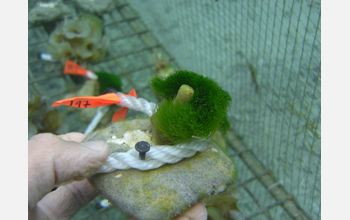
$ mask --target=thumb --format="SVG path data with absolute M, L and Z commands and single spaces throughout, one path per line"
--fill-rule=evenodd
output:
M 79 144 L 74 142 L 66 141 L 62 141 L 61 152 L 57 154 L 57 156 L 54 160 L 55 184 L 56 185 L 71 180 L 80 180 L 85 178 L 91 175 L 97 171 L 104 163 L 106 159 L 109 154 L 109 148 L 106 142 L 102 141 L 95 141 L 87 142 Z
M 63 140 L 63 139 L 52 134 L 46 133 L 33 136 L 28 143 L 28 165 L 29 207 L 36 204 L 43 196 L 49 192 L 54 186 L 73 179 L 81 179 L 90 175 L 97 171 L 99 168 L 105 161 L 109 154 L 109 148 L 106 142 L 102 141 L 97 141 L 87 142 L 80 144 L 76 142 Z

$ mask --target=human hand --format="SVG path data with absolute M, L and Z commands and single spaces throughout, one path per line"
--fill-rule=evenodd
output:
M 109 154 L 109 148 L 106 142 L 100 141 L 85 142 L 81 144 L 76 142 L 81 142 L 86 136 L 80 133 L 70 133 L 60 136 L 47 133 L 33 136 L 28 142 L 28 215 L 29 219 L 69 219 L 74 216 L 77 211 L 92 200 L 98 194 L 85 178 L 97 171 L 103 165 Z M 50 192 L 54 186 L 73 180 L 79 180 L 66 185 L 60 186 L 57 190 Z
M 97 171 L 100 166 L 104 163 L 109 154 L 109 147 L 105 142 L 99 141 L 86 142 L 81 144 L 77 143 L 82 141 L 85 137 L 82 133 L 69 133 L 64 135 L 56 136 L 52 134 L 46 133 L 33 136 L 28 143 L 28 193 L 28 203 L 29 219 L 69 219 L 74 216 L 77 211 L 96 197 L 98 193 L 94 189 L 87 180 L 86 177 Z M 186 212 L 174 219 L 177 220 L 202 220 L 207 219 L 207 211 L 205 207 L 202 203 L 198 203 Z M 60 186 L 56 191 L 50 192 L 54 186 L 71 180 L 83 180 L 73 182 L 64 186 Z

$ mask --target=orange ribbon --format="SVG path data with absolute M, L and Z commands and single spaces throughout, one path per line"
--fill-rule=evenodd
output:
M 75 97 L 57 101 L 55 101 L 51 107 L 53 107 L 63 105 L 75 107 L 80 108 L 88 108 L 97 107 L 115 104 L 121 103 L 121 101 L 119 97 L 114 93 L 109 93 L 98 96 Z M 128 108 L 124 107 L 119 110 L 113 115 L 112 122 L 118 121 L 124 119 L 127 113 L 128 109 Z M 136 92 L 133 88 L 127 96 L 132 95 L 130 96 L 138 97 L 136 96 Z
M 86 76 L 88 75 L 87 70 L 82 67 L 79 65 L 69 60 L 67 60 L 65 64 L 65 66 L 64 73 L 66 74 L 77 75 Z
M 124 107 L 122 108 L 116 112 L 115 113 L 112 118 L 112 123 L 116 121 L 119 121 L 124 119 L 125 118 L 128 111 L 128 108 Z M 129 93 L 128 95 L 135 96 L 133 97 L 137 98 L 136 92 L 133 88 Z

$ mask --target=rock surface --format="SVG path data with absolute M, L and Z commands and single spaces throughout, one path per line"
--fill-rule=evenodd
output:
M 105 174 L 96 174 L 88 178 L 91 184 L 113 204 L 121 209 L 123 212 L 140 220 L 162 220 L 171 219 L 187 210 L 198 202 L 208 197 L 225 191 L 228 185 L 233 184 L 236 178 L 236 172 L 235 167 L 230 158 L 212 143 L 212 148 L 202 152 L 198 152 L 191 158 L 185 159 L 175 164 L 169 165 L 165 165 L 157 169 L 146 171 L 140 171 L 135 169 L 123 170 L 117 170 L 111 173 Z M 123 152 L 127 151 L 134 146 L 136 142 L 143 140 L 148 141 L 152 146 L 151 135 L 151 125 L 148 119 L 126 120 L 112 124 L 111 126 L 97 131 L 88 136 L 84 141 L 99 140 L 106 140 L 109 144 L 111 148 L 111 152 Z
M 31 24 L 40 23 L 46 23 L 51 22 L 63 17 L 63 16 L 68 14 L 71 13 L 71 9 L 67 6 L 61 2 L 58 1 L 50 3 L 46 3 L 38 1 L 36 5 L 31 10 L 28 15 L 28 20 Z

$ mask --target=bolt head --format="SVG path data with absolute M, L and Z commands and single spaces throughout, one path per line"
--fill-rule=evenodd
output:
M 146 141 L 140 141 L 135 144 L 135 148 L 138 152 L 143 153 L 145 153 L 149 151 L 150 149 L 150 144 Z

